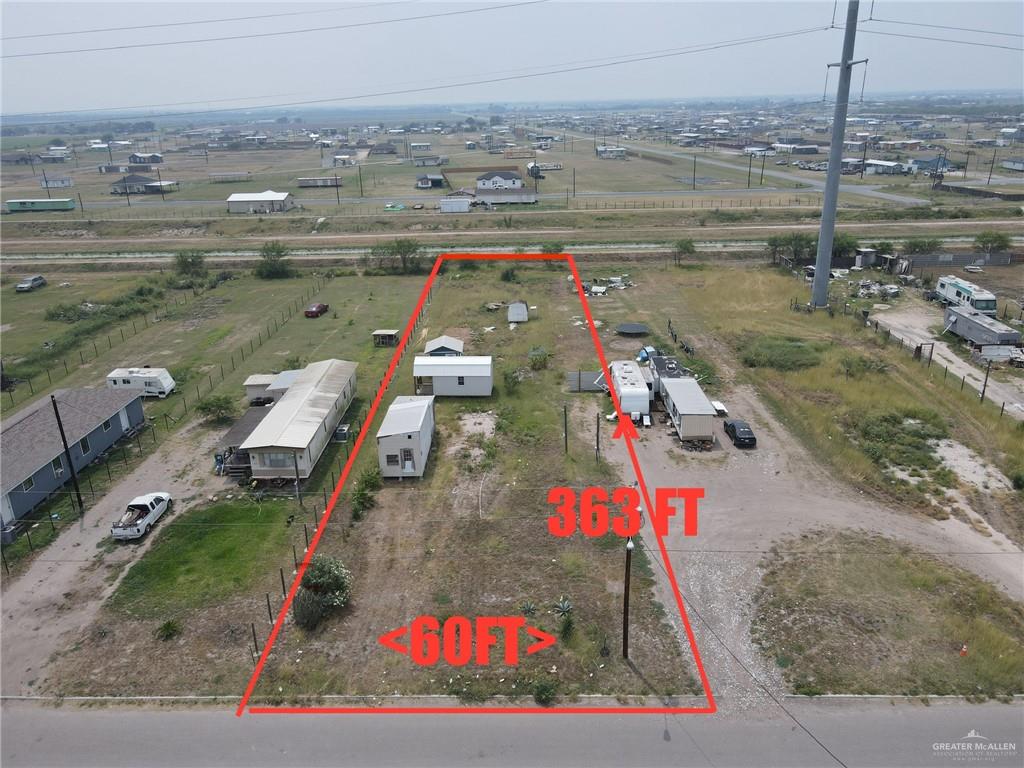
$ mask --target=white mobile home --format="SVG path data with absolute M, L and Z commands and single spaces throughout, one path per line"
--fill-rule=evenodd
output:
M 302 370 L 266 416 L 239 447 L 239 451 L 247 451 L 250 459 L 252 476 L 257 479 L 294 478 L 297 473 L 300 478 L 308 478 L 355 394 L 357 363 L 333 359 L 312 363 Z
M 107 376 L 107 388 L 139 392 L 144 396 L 158 397 L 162 399 L 173 392 L 176 385 L 175 381 L 166 368 L 118 368 L 110 372 Z
M 422 395 L 487 397 L 493 393 L 493 368 L 491 356 L 435 357 L 423 355 L 415 357 L 413 367 L 414 385 L 416 393 Z
M 434 426 L 434 396 L 398 396 L 391 404 L 377 433 L 379 467 L 383 477 L 421 477 L 425 470 L 431 445 Z
M 288 211 L 295 207 L 294 197 L 290 193 L 269 190 L 259 193 L 235 193 L 227 197 L 228 213 L 266 213 Z
M 628 415 L 635 420 L 639 417 L 650 414 L 650 391 L 638 365 L 632 361 L 620 361 L 611 361 L 609 368 L 609 381 L 615 390 L 622 413 Z
M 700 387 L 696 379 L 690 378 L 679 378 L 661 380 L 663 402 L 680 439 L 684 441 L 714 441 L 713 423 L 717 412 Z

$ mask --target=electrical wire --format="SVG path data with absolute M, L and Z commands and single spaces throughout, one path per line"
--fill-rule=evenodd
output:
M 914 35 L 903 33 L 887 32 L 876 30 L 860 29 L 859 32 L 863 34 L 869 34 L 901 38 L 940 42 L 964 45 L 1008 50 L 1016 52 L 1024 53 L 1024 48 L 985 42 L 933 37 L 932 36 Z
M 1016 33 L 961 27 L 915 22 L 884 19 L 872 18 L 866 21 L 878 23 L 883 23 L 914 26 L 962 32 L 993 35 L 1020 38 L 1024 38 L 1024 33 Z
M 120 45 L 1 55 L 1 59 L 11 59 L 125 50 L 143 48 L 151 48 L 204 43 L 267 38 L 337 30 L 361 28 L 414 21 L 482 13 L 512 8 L 530 6 L 549 2 L 549 0 L 524 0 L 519 2 L 418 15 L 392 19 L 376 20 L 338 25 L 305 28 L 301 29 L 194 39 L 145 43 L 132 43 Z
M 188 21 L 99 28 L 79 30 L 27 34 L 23 35 L 3 36 L 0 40 L 4 42 L 14 40 L 45 38 L 102 33 L 164 28 L 245 21 L 343 12 L 381 6 L 408 4 L 419 2 L 419 0 L 400 0 L 396 2 L 383 2 L 316 10 L 290 12 Z
M 613 67 L 628 64 L 657 60 L 794 37 L 825 31 L 829 27 L 814 27 L 803 29 L 698 45 L 666 52 L 622 58 L 600 63 L 558 67 L 544 71 L 447 83 L 439 85 L 378 91 L 355 95 L 327 97 L 316 99 L 251 106 L 246 108 L 250 111 L 278 109 L 334 103 L 367 99 L 438 91 L 470 86 L 490 84 Z M 188 117 L 237 111 L 238 108 L 217 109 L 149 114 L 104 118 L 109 121 Z M 53 125 L 67 124 L 75 121 L 60 121 L 47 123 Z M 9 119 L 21 115 L 10 115 Z

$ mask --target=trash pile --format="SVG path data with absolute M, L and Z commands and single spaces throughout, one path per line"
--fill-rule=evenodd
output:
M 629 279 L 628 273 L 619 276 L 615 276 L 604 278 L 599 278 L 588 281 L 582 283 L 584 293 L 589 296 L 601 296 L 606 295 L 609 290 L 623 290 L 629 288 L 636 287 L 636 283 Z
M 873 298 L 878 297 L 893 298 L 901 296 L 902 289 L 899 286 L 891 284 L 884 284 L 866 279 L 858 281 L 850 281 L 851 291 L 851 295 L 861 298 Z

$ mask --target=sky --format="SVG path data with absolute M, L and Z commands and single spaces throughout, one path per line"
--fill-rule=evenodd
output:
M 349 3 L 167 2 L 96 3 L 31 1 L 2 3 L 2 95 L 0 109 L 4 115 L 176 104 L 156 112 L 266 105 L 348 97 L 337 104 L 355 107 L 422 104 L 596 101 L 627 99 L 690 99 L 822 94 L 827 63 L 839 59 L 843 32 L 839 28 L 845 20 L 847 2 L 605 2 L 482 0 L 438 3 L 425 0 L 361 0 Z M 900 2 L 861 0 L 855 58 L 869 58 L 865 93 L 1024 90 L 1024 2 Z M 805 29 L 805 34 L 607 67 L 417 92 L 402 91 L 583 66 Z M 281 14 L 301 14 L 271 18 L 82 33 L 88 30 Z M 912 35 L 986 43 L 1018 50 L 891 36 Z M 25 57 L 20 54 L 115 46 L 120 49 Z M 454 12 L 459 14 L 369 26 L 366 22 Z M 266 34 L 355 23 L 363 26 L 272 36 Z M 256 38 L 191 43 L 184 40 L 264 34 Z M 859 94 L 862 72 L 857 72 L 853 88 Z

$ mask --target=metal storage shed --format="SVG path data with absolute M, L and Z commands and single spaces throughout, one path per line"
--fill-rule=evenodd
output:
M 673 425 L 681 441 L 714 441 L 713 423 L 717 412 L 695 379 L 691 378 L 662 379 L 663 402 Z
M 493 389 L 493 372 L 492 357 L 485 356 L 434 357 L 422 355 L 414 357 L 413 370 L 415 393 L 422 395 L 461 396 L 491 396 Z
M 517 301 L 509 304 L 507 315 L 508 322 L 513 323 L 520 323 L 527 322 L 529 318 L 528 313 L 528 307 L 526 303 L 522 301 Z
M 463 355 L 464 343 L 462 340 L 446 335 L 442 335 L 427 342 L 424 350 L 426 355 L 437 357 L 448 357 L 459 356 Z
M 377 433 L 379 467 L 383 477 L 421 477 L 425 470 L 431 445 L 434 426 L 434 396 L 398 396 L 391 404 Z

